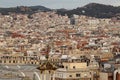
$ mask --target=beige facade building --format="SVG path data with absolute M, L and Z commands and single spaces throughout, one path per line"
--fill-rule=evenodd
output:
M 71 62 L 67 62 L 63 63 L 63 64 L 62 68 L 57 69 L 56 72 L 55 76 L 55 80 L 93 80 L 93 72 L 87 68 L 87 63 L 82 62 L 84 63 L 73 62 L 75 63 Z
M 40 61 L 39 57 L 29 57 L 25 56 L 27 57 L 23 56 L 25 57 L 21 56 L 1 56 L 0 59 L 0 64 L 13 65 L 19 64 L 20 65 L 29 64 L 33 64 L 38 65 Z

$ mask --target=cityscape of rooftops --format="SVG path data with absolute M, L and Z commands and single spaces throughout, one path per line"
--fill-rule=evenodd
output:
M 0 0 L 0 80 L 120 80 L 120 0 Z

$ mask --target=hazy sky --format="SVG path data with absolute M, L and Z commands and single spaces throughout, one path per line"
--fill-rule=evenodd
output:
M 50 8 L 57 9 L 55 8 L 59 9 L 57 8 L 62 8 L 73 9 L 74 8 L 83 6 L 89 3 L 95 2 L 96 3 L 109 4 L 109 5 L 120 6 L 120 0 L 0 0 L 0 7 L 8 7 L 23 6 L 31 6 L 40 5 Z

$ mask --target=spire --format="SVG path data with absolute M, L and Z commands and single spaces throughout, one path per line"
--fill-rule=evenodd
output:
M 48 45 L 47 44 L 45 56 L 48 61 L 49 58 L 50 46 Z
M 46 46 L 46 51 L 45 56 L 47 60 L 42 63 L 37 69 L 39 69 L 41 71 L 50 70 L 48 71 L 52 70 L 56 70 L 58 68 L 52 63 L 54 62 L 50 62 L 49 59 L 49 55 L 50 49 L 51 49 L 49 45 Z

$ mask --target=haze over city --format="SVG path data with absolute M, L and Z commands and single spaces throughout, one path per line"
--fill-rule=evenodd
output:
M 41 5 L 49 8 L 56 9 L 62 8 L 71 9 L 78 7 L 84 6 L 85 5 L 89 3 L 98 3 L 110 5 L 116 6 L 120 6 L 120 0 L 0 0 L 0 7 L 9 7 L 24 6 L 32 6 Z

